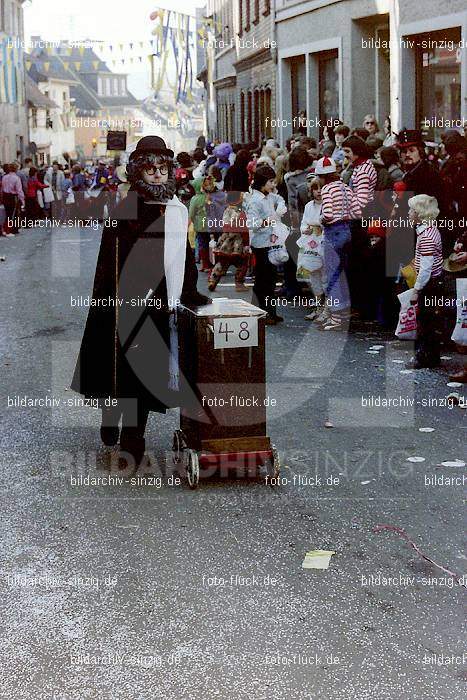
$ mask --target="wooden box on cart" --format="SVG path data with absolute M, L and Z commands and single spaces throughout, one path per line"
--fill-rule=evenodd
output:
M 265 357 L 265 311 L 242 300 L 217 299 L 211 304 L 193 309 L 181 307 L 178 325 L 185 341 L 181 344 L 180 369 L 184 376 L 189 377 L 192 394 L 187 406 L 181 410 L 180 430 L 174 435 L 174 451 L 178 454 L 186 447 L 196 465 L 196 459 L 203 467 L 217 463 L 221 466 L 263 464 L 266 460 L 275 463 L 278 470 L 277 459 L 266 431 L 266 413 L 267 407 Z

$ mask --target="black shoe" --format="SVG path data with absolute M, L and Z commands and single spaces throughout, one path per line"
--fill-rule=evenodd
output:
M 406 369 L 422 369 L 426 368 L 429 369 L 433 369 L 440 366 L 440 362 L 423 360 L 415 358 L 405 364 Z
M 133 467 L 136 468 L 141 464 L 145 453 L 145 438 L 127 437 L 122 430 L 122 435 L 120 441 L 120 451 L 130 456 L 134 461 Z M 126 469 L 129 465 L 120 468 Z
M 101 426 L 100 433 L 101 439 L 104 445 L 110 447 L 115 445 L 118 443 L 120 432 L 118 427 L 112 426 Z

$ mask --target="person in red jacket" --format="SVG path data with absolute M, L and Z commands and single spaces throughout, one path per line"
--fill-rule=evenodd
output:
M 32 166 L 29 171 L 29 176 L 27 180 L 25 203 L 25 209 L 28 225 L 32 225 L 33 219 L 43 218 L 43 212 L 39 204 L 37 197 L 37 191 L 45 189 L 49 186 L 48 185 L 41 183 L 37 177 L 38 169 Z

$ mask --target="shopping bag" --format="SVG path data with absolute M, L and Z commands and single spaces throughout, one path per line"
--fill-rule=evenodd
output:
M 47 203 L 51 203 L 55 201 L 55 197 L 53 191 L 51 187 L 46 187 L 48 188 L 43 189 L 43 195 L 44 201 L 47 205 Z
M 456 324 L 451 338 L 457 345 L 465 347 L 467 346 L 467 278 L 461 278 L 456 280 L 457 300 L 457 315 Z
M 316 236 L 312 235 L 303 235 L 297 240 L 297 244 L 300 249 L 297 260 L 297 268 L 302 267 L 310 272 L 314 272 L 319 270 L 323 267 L 322 244 Z
M 308 282 L 310 279 L 311 275 L 310 271 L 305 268 L 299 264 L 299 262 L 297 259 L 297 266 L 296 277 L 297 281 L 302 282 Z
M 70 189 L 68 192 L 65 202 L 68 205 L 74 204 L 75 203 L 75 199 L 74 192 Z
M 417 336 L 417 320 L 418 304 L 414 304 L 410 301 L 413 295 L 413 290 L 409 289 L 398 295 L 401 306 L 397 328 L 395 334 L 400 340 L 415 340 Z
M 276 266 L 283 264 L 289 259 L 289 255 L 285 246 L 285 242 L 290 232 L 287 226 L 278 220 L 272 227 L 272 232 L 270 238 L 270 245 L 268 255 L 269 262 Z

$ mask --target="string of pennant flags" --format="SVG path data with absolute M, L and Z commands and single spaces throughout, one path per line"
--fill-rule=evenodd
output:
M 204 18 L 203 23 L 198 32 L 193 29 L 194 19 L 192 15 L 164 9 L 156 9 L 149 18 L 156 23 L 152 30 L 150 39 L 138 39 L 113 42 L 97 40 L 85 40 L 77 42 L 50 41 L 40 43 L 40 70 L 46 74 L 50 71 L 52 62 L 44 59 L 48 56 L 59 56 L 65 70 L 72 69 L 79 72 L 85 60 L 86 49 L 92 49 L 102 57 L 97 60 L 88 61 L 97 72 L 102 61 L 113 68 L 118 67 L 139 64 L 149 60 L 152 76 L 152 86 L 156 97 L 163 87 L 167 87 L 173 92 L 175 101 L 193 101 L 194 77 L 194 54 L 197 43 L 202 44 L 212 31 L 220 31 L 221 27 L 211 18 Z M 13 38 L 3 37 L 0 41 L 0 101 L 14 103 L 24 98 L 24 82 L 21 76 L 24 68 L 29 72 L 34 63 L 34 55 L 25 52 L 23 46 L 15 44 Z
M 189 29 L 194 20 L 193 16 L 183 13 L 160 8 L 156 8 L 150 15 L 150 20 L 156 22 L 151 32 L 155 38 L 156 44 L 150 57 L 152 73 L 152 86 L 155 98 L 165 85 L 173 92 L 175 103 L 182 101 L 193 101 L 194 63 L 194 54 L 196 47 L 196 32 Z M 170 67 L 175 68 L 172 72 L 174 76 L 173 83 L 170 79 Z

